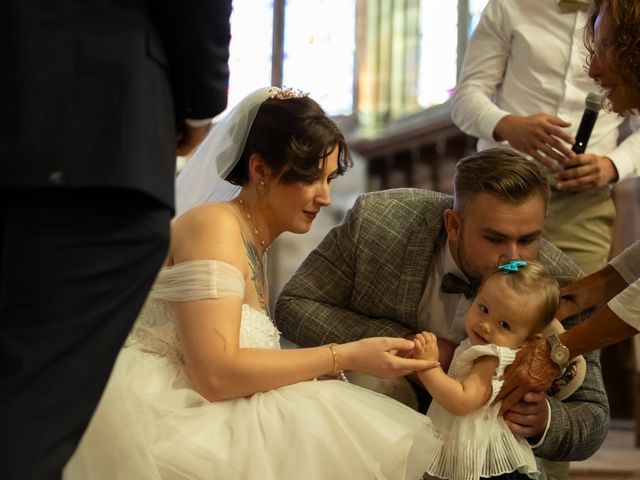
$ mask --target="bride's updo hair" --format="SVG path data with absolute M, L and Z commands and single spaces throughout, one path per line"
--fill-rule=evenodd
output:
M 260 154 L 271 170 L 277 175 L 284 171 L 279 181 L 285 184 L 297 182 L 312 182 L 319 178 L 321 171 L 321 161 L 338 148 L 338 175 L 344 174 L 353 164 L 343 135 L 335 124 L 326 114 L 317 102 L 307 96 L 299 96 L 288 98 L 269 98 L 261 104 L 251 127 L 244 149 L 238 162 L 231 172 L 227 175 L 226 180 L 234 185 L 243 186 L 249 182 L 248 165 L 250 156 L 255 153 Z

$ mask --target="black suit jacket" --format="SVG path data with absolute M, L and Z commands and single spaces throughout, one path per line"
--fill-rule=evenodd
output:
M 3 99 L 0 117 L 0 186 L 120 187 L 146 193 L 173 208 L 176 135 L 176 124 L 184 118 L 211 118 L 226 107 L 230 0 L 61 0 L 9 0 L 8 8 L 3 8 L 0 48 L 2 55 L 0 82 Z

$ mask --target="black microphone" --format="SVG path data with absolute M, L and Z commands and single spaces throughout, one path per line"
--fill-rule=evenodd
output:
M 592 92 L 587 95 L 585 102 L 585 108 L 576 136 L 576 141 L 572 148 L 572 151 L 578 154 L 584 153 L 586 149 L 591 133 L 602 105 L 602 96 Z

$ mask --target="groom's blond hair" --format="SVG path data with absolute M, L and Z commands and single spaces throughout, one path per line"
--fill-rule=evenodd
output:
M 545 211 L 548 204 L 550 193 L 549 181 L 547 176 L 535 162 L 528 159 L 518 152 L 509 148 L 491 148 L 463 158 L 457 162 L 454 178 L 454 210 L 459 211 L 479 193 L 485 193 L 493 196 L 509 204 L 516 205 L 522 203 L 534 195 L 539 195 L 544 199 Z

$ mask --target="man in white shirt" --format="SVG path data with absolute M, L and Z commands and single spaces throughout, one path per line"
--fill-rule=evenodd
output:
M 514 363 L 505 373 L 505 383 L 499 396 L 502 400 L 501 408 L 506 411 L 528 391 L 544 391 L 554 378 L 559 368 L 556 358 L 567 358 L 615 343 L 634 336 L 636 349 L 640 346 L 638 334 L 640 330 L 640 242 L 636 242 L 598 271 L 564 287 L 561 291 L 563 298 L 556 317 L 562 319 L 598 305 L 603 306 L 586 320 L 558 336 L 558 345 L 552 347 L 545 339 L 535 338 L 529 340 L 521 348 Z M 640 42 L 640 11 L 636 2 L 624 0 L 595 0 L 587 26 L 586 38 L 590 47 L 589 74 L 605 92 L 611 110 L 621 114 L 640 108 L 640 68 L 637 61 L 639 52 L 637 46 Z M 554 356 L 554 349 L 562 354 L 558 357 Z
M 624 119 L 611 112 L 600 111 L 585 154 L 575 154 L 570 150 L 584 110 L 587 93 L 599 91 L 586 73 L 584 65 L 588 54 L 582 38 L 588 2 L 490 0 L 468 45 L 460 80 L 452 101 L 452 119 L 464 132 L 479 138 L 477 149 L 508 145 L 526 154 L 554 173 L 553 191 L 543 236 L 561 249 L 587 273 L 591 273 L 606 265 L 612 240 L 615 211 L 611 195 L 611 183 L 640 175 L 640 131 L 635 131 L 618 146 L 619 128 Z M 631 118 L 633 129 L 638 123 L 638 117 Z

